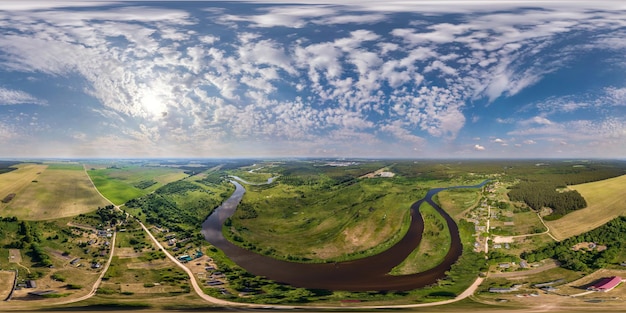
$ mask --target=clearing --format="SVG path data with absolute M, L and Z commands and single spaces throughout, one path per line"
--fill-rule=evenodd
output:
M 9 249 L 9 262 L 12 263 L 21 263 L 22 261 L 22 259 L 21 254 L 19 249 Z
M 546 221 L 546 224 L 555 238 L 559 241 L 573 236 L 578 235 L 598 227 L 617 217 L 626 213 L 626 192 L 624 192 L 624 186 L 626 186 L 626 175 L 595 182 L 570 186 L 569 188 L 577 191 L 586 199 L 588 207 L 570 213 L 555 221 Z

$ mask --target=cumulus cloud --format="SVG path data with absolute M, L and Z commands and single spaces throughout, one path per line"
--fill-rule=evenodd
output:
M 481 151 L 485 150 L 485 147 L 481 145 L 477 144 L 475 145 L 474 146 L 474 150 L 479 151 Z
M 335 145 L 359 138 L 374 141 L 379 134 L 415 144 L 441 140 L 452 142 L 462 131 L 470 109 L 480 103 L 514 95 L 541 81 L 545 75 L 560 68 L 571 59 L 571 49 L 550 50 L 563 44 L 560 34 L 619 28 L 620 13 L 611 8 L 601 12 L 579 3 L 568 9 L 552 2 L 544 10 L 523 8 L 508 12 L 494 8 L 512 8 L 512 4 L 489 2 L 489 6 L 466 2 L 445 2 L 456 5 L 421 4 L 410 1 L 375 2 L 349 1 L 341 4 L 289 5 L 240 3 L 248 9 L 240 12 L 208 2 L 193 3 L 206 10 L 175 9 L 147 4 L 110 3 L 100 8 L 75 10 L 65 5 L 13 6 L 13 11 L 0 13 L 0 26 L 5 34 L 0 40 L 0 65 L 7 71 L 67 79 L 78 76 L 85 93 L 98 100 L 100 105 L 90 109 L 101 117 L 127 123 L 119 135 L 126 140 L 145 141 L 151 144 L 208 140 L 216 144 L 232 141 L 294 142 L 299 140 L 324 145 L 318 138 L 333 138 Z M 582 129 L 582 123 L 557 123 L 551 114 L 556 106 L 567 113 L 598 105 L 594 102 L 554 99 L 553 103 L 535 104 L 539 110 L 530 118 L 497 118 L 496 122 L 513 128 L 509 134 L 562 137 L 569 128 Z M 425 18 L 415 23 L 382 24 L 395 18 L 394 12 L 427 12 L 438 16 L 457 9 L 470 15 L 459 14 L 445 21 Z M 0 88 L 0 101 L 4 104 L 45 103 L 25 91 Z M 620 87 L 606 87 L 603 100 L 613 106 L 623 106 L 626 92 Z M 607 138 L 622 138 L 619 121 L 607 122 L 595 132 Z M 498 138 L 492 142 L 504 145 L 508 141 Z M 478 121 L 478 115 L 468 115 L 474 121 Z M 476 145 L 475 150 L 484 150 L 484 146 Z

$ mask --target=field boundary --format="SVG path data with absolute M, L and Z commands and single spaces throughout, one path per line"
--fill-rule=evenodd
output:
M 578 191 L 587 201 L 587 207 L 579 210 L 574 211 L 555 221 L 546 221 L 545 224 L 549 226 L 550 232 L 557 241 L 581 234 L 601 226 L 613 219 L 619 216 L 626 214 L 626 194 L 623 187 L 626 186 L 626 175 L 616 177 L 589 183 L 569 186 L 568 188 Z

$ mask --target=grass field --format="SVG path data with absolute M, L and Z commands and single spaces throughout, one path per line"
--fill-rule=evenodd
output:
M 42 171 L 35 179 L 31 179 L 28 184 L 8 205 L 5 209 L 3 215 L 16 217 L 26 220 L 46 220 L 72 216 L 96 210 L 99 205 L 103 207 L 110 204 L 98 194 L 84 171 L 66 167 L 56 169 L 49 167 Z M 32 173 L 24 175 L 30 177 Z M 5 175 L 19 172 L 15 171 Z
M 115 204 L 120 205 L 130 200 L 147 194 L 170 182 L 176 181 L 184 178 L 188 176 L 181 169 L 153 167 L 142 167 L 137 166 L 133 167 L 94 169 L 88 170 L 89 175 L 100 192 Z M 144 189 L 140 187 L 150 185 Z
M 25 188 L 29 186 L 33 181 L 38 179 L 39 174 L 43 172 L 47 167 L 47 165 L 35 164 L 29 164 L 25 163 L 14 166 L 18 169 L 0 175 L 0 199 L 4 199 L 11 194 L 15 194 L 15 197 L 19 196 Z M 16 199 L 14 198 L 6 203 L 0 201 L 0 209 L 6 208 L 8 206 Z M 6 214 L 2 213 L 5 217 Z
M 477 205 L 481 197 L 481 189 L 452 189 L 450 190 L 445 190 L 437 193 L 436 198 L 442 208 L 452 217 L 456 219 L 460 218 L 465 211 Z
M 553 236 L 558 240 L 562 240 L 588 231 L 596 228 L 606 223 L 615 217 L 626 214 L 626 175 L 595 182 L 571 186 L 569 188 L 577 191 L 586 199 L 588 207 L 570 213 L 555 221 L 550 221 L 546 222 Z

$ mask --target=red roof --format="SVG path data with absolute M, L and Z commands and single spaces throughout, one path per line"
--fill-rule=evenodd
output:
M 622 278 L 618 276 L 614 276 L 612 277 L 604 278 L 592 286 L 592 288 L 600 290 L 609 290 L 617 286 L 622 280 Z

